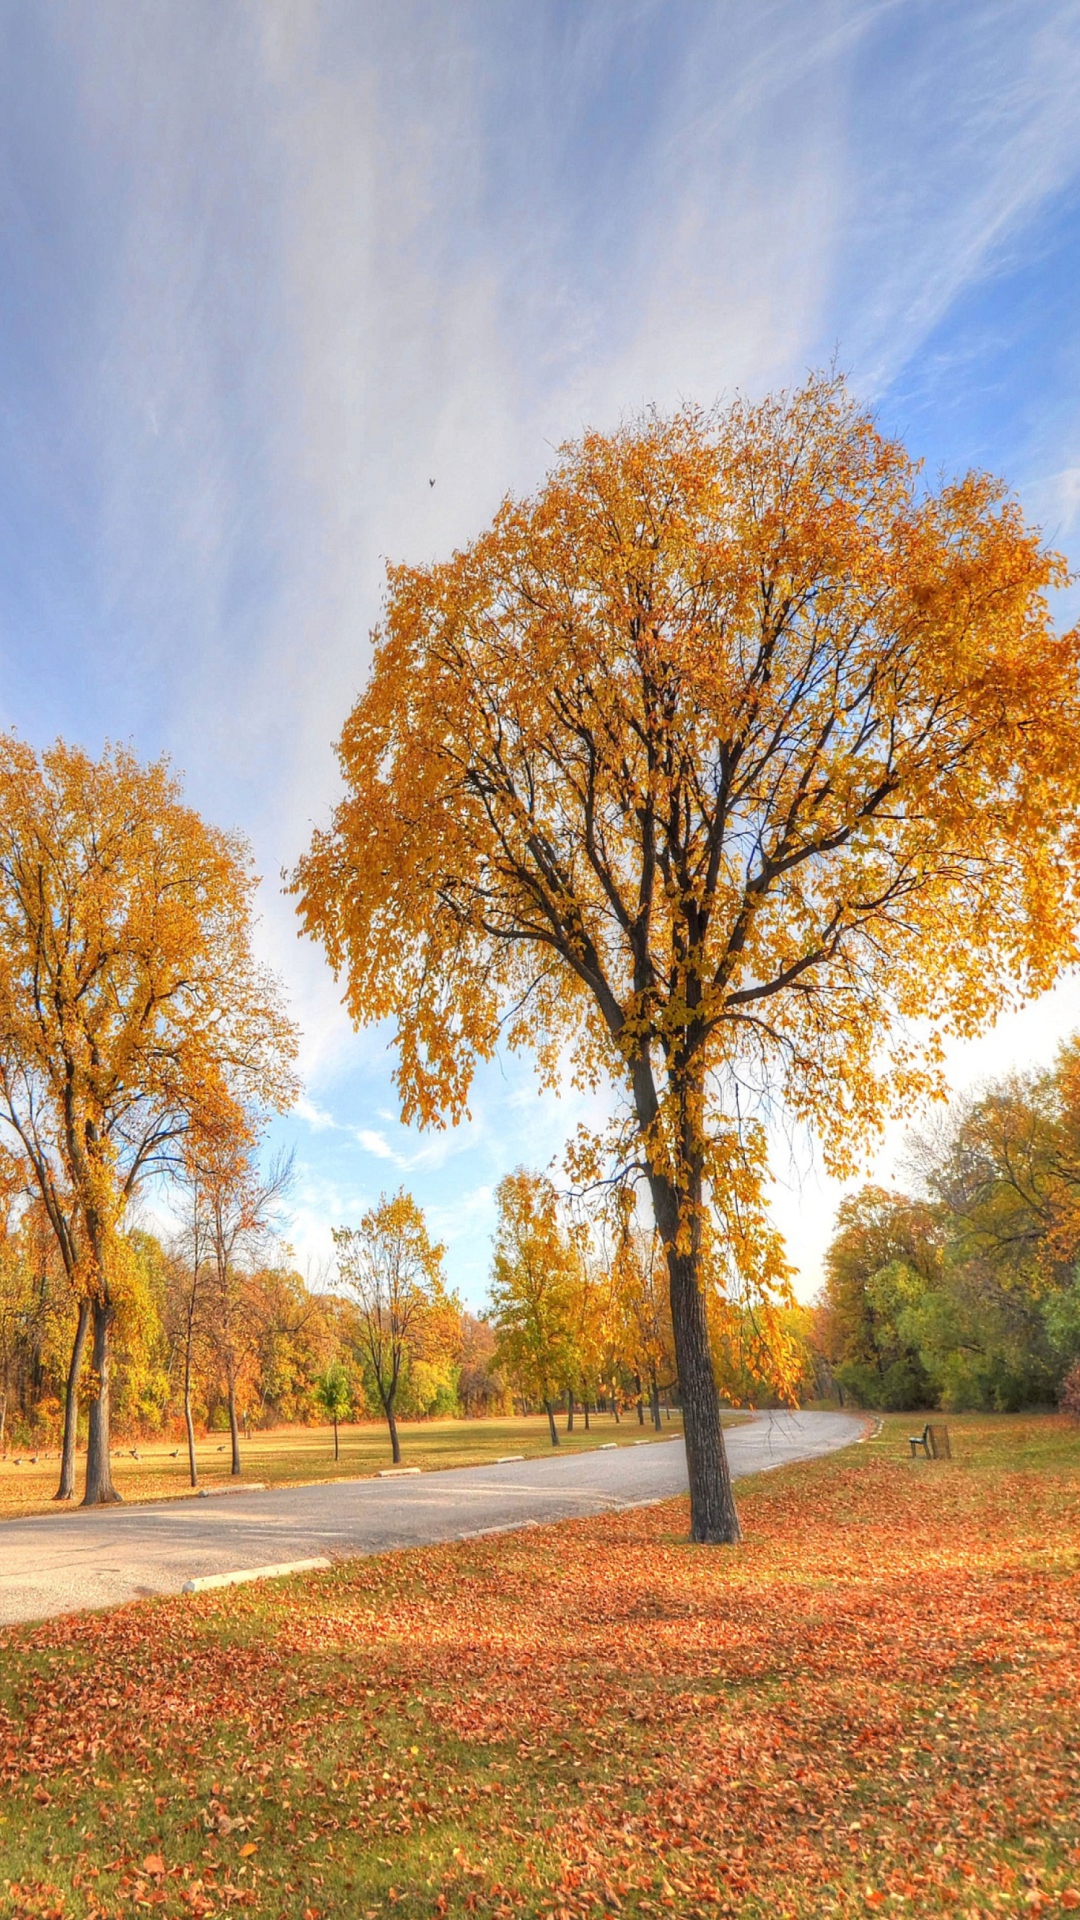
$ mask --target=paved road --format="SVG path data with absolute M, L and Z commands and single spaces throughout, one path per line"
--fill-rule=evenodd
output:
M 567 1456 L 434 1472 L 414 1478 L 359 1480 L 86 1511 L 64 1511 L 0 1523 L 0 1624 L 10 1624 L 180 1590 L 190 1578 L 311 1558 L 361 1555 L 458 1538 L 470 1533 L 566 1518 L 679 1495 L 688 1485 L 682 1437 Z M 762 1414 L 726 1434 L 733 1476 L 742 1476 L 851 1444 L 864 1429 L 860 1420 L 836 1413 Z

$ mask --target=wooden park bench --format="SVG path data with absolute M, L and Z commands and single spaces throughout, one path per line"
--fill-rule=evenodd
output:
M 921 1435 L 908 1436 L 912 1457 L 916 1457 L 920 1450 L 928 1458 L 940 1458 L 951 1459 L 951 1449 L 947 1425 L 927 1422 Z

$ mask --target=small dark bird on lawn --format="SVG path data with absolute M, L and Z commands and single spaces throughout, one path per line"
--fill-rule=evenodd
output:
M 130 1452 L 130 1457 L 136 1460 L 140 1458 L 137 1450 L 133 1448 L 129 1450 Z
M 179 1447 L 170 1453 L 170 1457 L 174 1458 L 178 1457 L 179 1451 Z
M 436 482 L 434 478 L 429 478 L 429 487 L 433 488 Z
M 215 1449 L 219 1452 L 225 1451 L 224 1443 L 220 1445 Z

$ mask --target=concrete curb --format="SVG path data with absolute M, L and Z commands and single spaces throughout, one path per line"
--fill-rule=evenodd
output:
M 304 1572 L 329 1569 L 333 1563 L 326 1557 L 316 1557 L 293 1562 L 197 1577 L 186 1582 L 181 1591 L 185 1593 L 196 1593 L 264 1579 L 283 1577 Z
M 268 1490 L 268 1483 L 249 1483 L 244 1485 L 228 1485 L 217 1487 L 204 1487 L 196 1489 L 186 1495 L 178 1497 L 190 1497 L 209 1498 Z

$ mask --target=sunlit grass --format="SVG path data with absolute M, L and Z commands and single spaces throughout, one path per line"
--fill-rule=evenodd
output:
M 339 1460 L 335 1463 L 332 1428 L 291 1427 L 255 1433 L 241 1442 L 242 1484 L 292 1485 L 369 1476 L 392 1464 L 390 1444 L 385 1424 L 341 1425 Z M 552 1453 L 546 1415 L 513 1418 L 398 1422 L 404 1463 L 426 1470 L 491 1462 L 501 1455 L 545 1456 Z M 167 1498 L 191 1493 L 186 1442 L 175 1438 L 165 1442 L 123 1442 L 113 1449 L 113 1477 L 124 1501 Z M 54 1449 L 14 1448 L 0 1465 L 0 1516 L 7 1517 L 50 1509 L 59 1474 L 59 1453 Z M 616 1422 L 611 1414 L 591 1414 L 588 1433 L 578 1413 L 573 1433 L 565 1432 L 565 1415 L 559 1422 L 560 1454 L 614 1442 L 621 1445 L 655 1437 L 651 1423 L 641 1426 L 633 1410 Z M 231 1475 L 229 1434 L 213 1433 L 198 1442 L 197 1461 L 200 1484 L 208 1488 L 237 1483 Z M 663 1435 L 681 1432 L 680 1415 L 664 1416 Z M 79 1452 L 76 1498 L 80 1497 L 85 1455 Z

